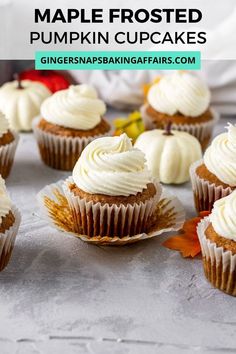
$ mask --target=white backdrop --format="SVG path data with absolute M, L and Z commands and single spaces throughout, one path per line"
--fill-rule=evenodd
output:
M 0 21 L 2 30 L 0 36 L 0 59 L 33 59 L 35 50 L 77 50 L 81 49 L 86 50 L 109 50 L 146 49 L 144 45 L 140 48 L 136 46 L 127 45 L 116 47 L 113 42 L 109 46 L 101 45 L 84 46 L 80 49 L 76 43 L 72 46 L 65 46 L 41 45 L 38 43 L 34 45 L 29 45 L 29 31 L 55 31 L 62 32 L 67 30 L 74 31 L 83 31 L 96 30 L 107 31 L 114 33 L 121 29 L 121 25 L 118 23 L 112 25 L 108 23 L 92 25 L 75 22 L 71 24 L 34 24 L 34 8 L 39 8 L 42 10 L 49 7 L 48 1 L 44 0 L 36 0 L 32 1 L 24 0 L 0 0 Z M 144 5 L 143 0 L 112 0 L 114 1 L 104 0 L 98 4 L 97 0 L 88 0 L 85 2 L 79 2 L 75 0 L 57 0 L 50 4 L 50 9 L 63 8 L 99 8 L 103 7 L 106 14 L 106 8 L 111 7 L 124 8 L 131 8 L 135 9 L 144 7 L 148 9 L 157 7 L 162 8 L 173 7 L 173 2 L 175 8 L 198 8 L 202 10 L 203 14 L 203 18 L 200 29 L 215 29 L 218 31 L 209 34 L 208 51 L 203 53 L 205 58 L 209 59 L 218 57 L 219 59 L 236 58 L 236 12 L 233 11 L 236 4 L 234 0 L 227 0 L 223 2 L 214 0 L 174 0 L 161 0 L 157 2 L 153 0 L 147 0 Z M 190 30 L 190 25 L 160 24 L 162 25 L 150 24 L 139 25 L 135 24 L 123 25 L 122 30 L 166 31 L 167 30 Z M 170 46 L 174 50 L 192 50 L 203 49 L 201 45 L 199 49 L 195 46 L 179 47 Z M 227 18 L 231 24 L 223 23 L 222 29 L 219 25 Z M 169 49 L 168 47 L 161 47 L 162 50 Z M 11 1 L 11 5 L 4 5 Z M 6 29 L 9 24 L 11 29 Z

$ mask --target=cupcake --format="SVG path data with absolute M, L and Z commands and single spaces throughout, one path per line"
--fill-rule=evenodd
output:
M 9 125 L 8 121 L 3 114 L 3 113 L 0 112 L 0 174 L 3 178 L 7 178 L 10 173 L 12 167 L 16 149 L 19 139 L 18 135 L 14 132 L 9 129 Z
M 215 202 L 212 212 L 210 216 L 202 220 L 197 227 L 198 236 L 200 241 L 203 259 L 204 270 L 207 279 L 211 282 L 213 286 L 231 295 L 236 296 L 236 190 L 229 195 Z
M 190 169 L 190 174 L 194 196 L 195 204 L 197 211 L 211 211 L 212 208 L 215 201 L 230 194 L 236 187 L 236 125 L 228 124 L 228 132 L 218 135 L 206 151 L 202 160 L 200 160 L 193 164 Z
M 71 171 L 86 145 L 96 138 L 102 136 L 107 135 L 111 129 L 109 124 L 103 117 L 106 111 L 106 105 L 98 98 L 97 93 L 94 88 L 86 85 L 69 86 L 69 89 L 59 91 L 44 101 L 41 107 L 41 117 L 34 120 L 33 124 L 33 128 L 38 144 L 41 157 L 45 164 L 55 169 Z
M 66 180 L 64 186 L 64 191 L 71 209 L 76 232 L 90 237 L 97 236 L 121 237 L 137 235 L 145 232 L 149 223 L 161 194 L 161 187 L 152 177 L 146 166 L 144 154 L 139 150 L 133 147 L 131 141 L 125 133 L 120 136 L 114 137 L 105 137 L 97 139 L 92 142 L 85 148 L 80 157 L 73 170 L 72 177 Z
M 17 234 L 20 222 L 20 215 L 17 209 L 13 206 L 11 201 L 8 195 L 6 190 L 5 183 L 0 175 L 0 272 L 4 269 L 8 263 L 11 256 L 15 241 L 16 235 Z
M 141 107 L 141 111 L 145 127 L 148 130 L 157 129 L 164 129 L 166 125 L 170 122 L 172 123 L 172 129 L 188 132 L 197 138 L 201 144 L 203 150 L 205 150 L 211 139 L 213 128 L 217 119 L 209 107 L 210 103 L 210 92 L 206 85 L 198 78 L 187 72 L 176 72 L 165 76 L 159 80 L 159 82 L 151 86 L 148 92 L 147 99 L 147 103 Z

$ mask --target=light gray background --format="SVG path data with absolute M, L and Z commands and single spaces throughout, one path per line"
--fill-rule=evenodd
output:
M 112 0 L 104 0 L 99 3 L 95 0 L 88 0 L 85 2 L 79 2 L 76 0 L 58 0 L 53 2 L 49 2 L 45 0 L 0 0 L 0 21 L 1 25 L 0 38 L 0 59 L 34 59 L 36 50 L 115 50 L 145 50 L 153 46 L 149 43 L 140 45 L 136 44 L 132 45 L 127 44 L 121 45 L 117 45 L 112 39 L 114 34 L 118 31 L 148 31 L 149 33 L 157 31 L 163 32 L 206 30 L 210 38 L 206 45 L 159 45 L 153 48 L 153 50 L 201 50 L 203 59 L 236 59 L 236 53 L 235 24 L 236 13 L 235 0 L 218 1 L 214 0 L 159 0 L 158 2 L 154 0 L 149 0 L 144 3 L 143 0 Z M 145 23 L 120 24 L 120 22 L 112 24 L 108 23 L 106 15 L 110 7 L 115 8 L 129 8 L 134 9 L 144 8 L 148 9 L 157 8 L 199 8 L 203 14 L 203 18 L 201 22 L 196 24 L 167 24 L 163 21 L 161 24 Z M 84 8 L 89 11 L 92 8 L 103 8 L 105 21 L 101 24 L 82 24 L 78 21 L 68 24 L 60 23 L 50 24 L 44 23 L 34 24 L 34 9 L 39 8 L 43 11 L 46 7 L 54 10 L 58 8 L 64 9 L 71 8 Z M 109 44 L 85 44 L 82 46 L 76 42 L 72 45 L 65 45 L 61 44 L 53 45 L 53 43 L 48 45 L 37 42 L 30 46 L 30 31 L 46 31 L 44 32 L 55 31 L 62 33 L 65 31 L 82 31 L 86 32 L 91 31 L 109 31 L 111 35 L 111 40 Z M 233 23 L 224 25 L 222 29 L 218 27 L 225 20 L 230 18 L 234 11 L 235 8 Z M 219 30 L 216 34 L 210 35 L 209 30 Z M 202 51 L 205 47 L 206 51 Z
M 201 260 L 182 259 L 178 253 L 165 249 L 161 245 L 166 236 L 161 236 L 145 242 L 120 248 L 102 248 L 86 244 L 81 241 L 54 230 L 39 218 L 35 195 L 44 186 L 67 176 L 68 174 L 49 169 L 40 161 L 35 142 L 31 134 L 22 134 L 13 170 L 7 184 L 12 198 L 21 211 L 23 219 L 17 239 L 12 259 L 7 269 L 0 273 L 0 354 L 35 354 L 96 353 L 101 354 L 146 353 L 236 353 L 235 329 L 236 325 L 235 299 L 213 288 L 204 278 Z M 180 198 L 186 209 L 188 217 L 195 215 L 190 184 L 178 187 L 167 187 Z M 229 119 L 223 119 L 214 133 L 221 132 Z M 110 111 L 108 115 L 113 116 L 118 114 Z

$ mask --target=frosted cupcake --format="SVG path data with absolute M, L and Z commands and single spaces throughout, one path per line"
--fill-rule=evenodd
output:
M 33 126 L 34 131 L 38 144 L 41 156 L 46 165 L 59 170 L 72 170 L 78 158 L 85 147 L 94 139 L 108 134 L 110 130 L 110 125 L 103 117 L 106 111 L 106 105 L 98 98 L 97 93 L 94 88 L 86 85 L 77 85 L 75 86 L 70 86 L 69 89 L 57 92 L 43 102 L 41 109 L 41 118 L 34 121 Z
M 146 230 L 161 194 L 161 188 L 159 184 L 152 179 L 151 175 L 146 166 L 144 154 L 139 150 L 133 147 L 131 141 L 125 133 L 117 137 L 105 137 L 97 139 L 92 142 L 85 148 L 80 157 L 73 170 L 72 177 L 66 180 L 64 188 L 73 216 L 76 231 L 80 234 L 86 235 L 91 237 L 96 236 L 122 237 L 127 236 L 132 236 L 146 231 Z
M 218 135 L 213 141 L 205 153 L 203 159 L 193 164 L 190 169 L 190 173 L 195 203 L 197 211 L 211 210 L 215 201 L 230 194 L 236 187 L 236 126 L 229 124 L 228 127 L 228 132 Z
M 205 274 L 208 280 L 217 288 L 231 295 L 236 296 L 236 190 L 230 194 L 230 195 L 219 200 L 214 203 L 214 207 L 210 216 L 201 221 L 197 228 L 199 238 L 201 246 Z
M 20 215 L 17 209 L 13 206 L 11 201 L 6 190 L 5 184 L 4 180 L 0 177 L 0 272 L 4 269 L 8 263 L 11 256 L 15 241 L 16 235 L 17 234 L 20 222 Z
M 13 163 L 16 149 L 19 139 L 18 135 L 16 133 L 9 129 L 9 125 L 8 121 L 3 113 L 0 112 L 0 174 L 3 178 L 7 178 L 9 176 Z
M 205 150 L 211 139 L 213 128 L 217 120 L 217 118 L 210 109 L 210 92 L 204 82 L 198 78 L 187 72 L 176 72 L 162 77 L 159 82 L 155 84 L 149 89 L 147 97 L 147 103 L 141 107 L 141 111 L 146 130 L 157 129 L 164 129 L 167 124 L 171 122 L 173 130 L 178 130 L 188 132 L 197 138 L 201 144 L 203 150 Z

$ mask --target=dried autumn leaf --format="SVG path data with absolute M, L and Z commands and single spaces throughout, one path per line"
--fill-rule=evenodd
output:
M 199 240 L 197 234 L 197 226 L 201 219 L 209 215 L 210 212 L 206 211 L 200 213 L 198 217 L 195 217 L 186 221 L 183 226 L 182 233 L 174 236 L 170 238 L 163 243 L 163 246 L 169 249 L 179 251 L 184 258 L 191 257 L 193 258 L 199 254 L 200 254 L 201 250 Z
M 114 134 L 115 136 L 120 135 L 125 132 L 134 142 L 140 134 L 144 131 L 144 125 L 142 120 L 141 113 L 137 111 L 134 111 L 125 118 L 123 117 L 116 118 L 114 121 L 115 130 Z

